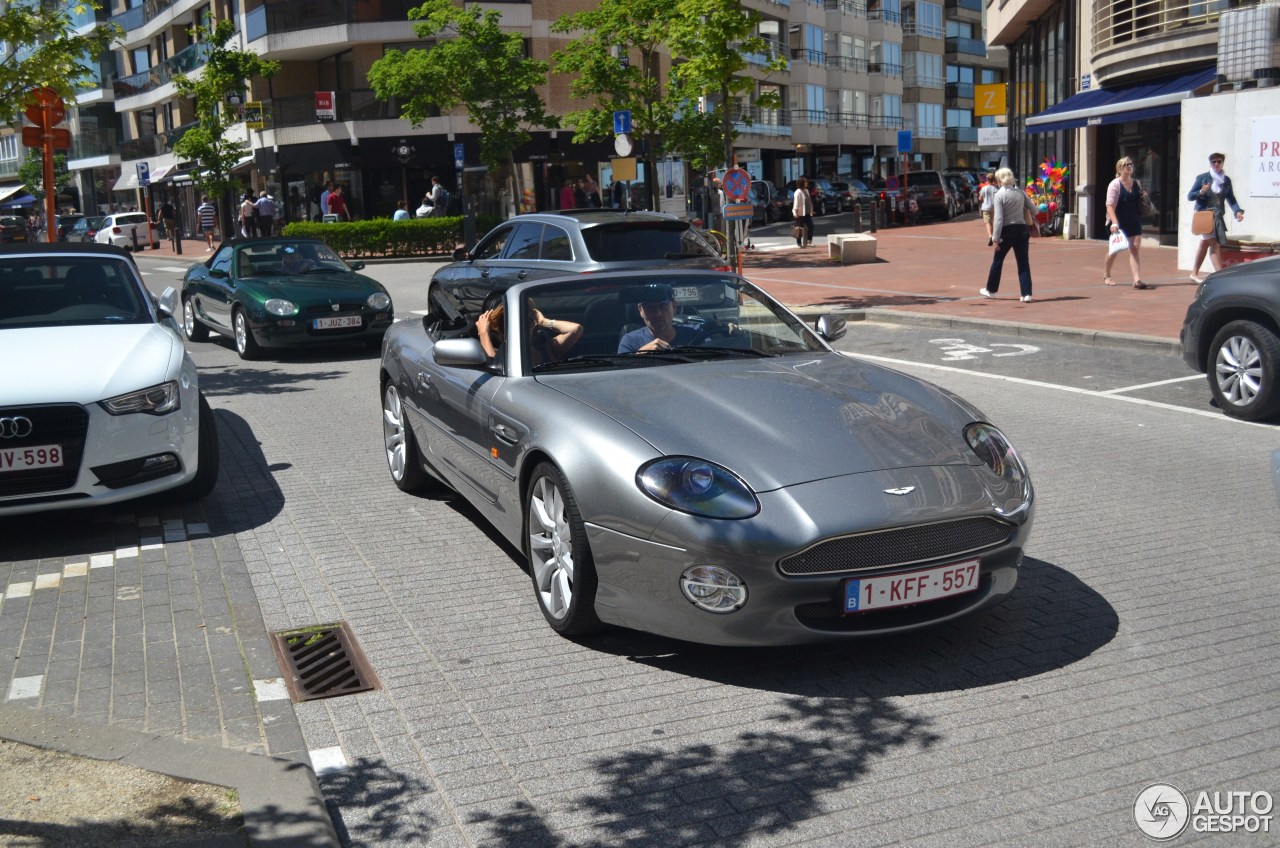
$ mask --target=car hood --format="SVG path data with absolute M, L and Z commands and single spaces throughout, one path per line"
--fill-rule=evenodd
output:
M 32 362 L 31 368 L 5 368 L 0 374 L 0 405 L 77 402 L 89 404 L 127 392 L 161 383 L 178 375 L 184 350 L 178 335 L 156 324 L 131 324 L 112 326 L 81 326 L 8 329 L 0 330 L 0 362 Z
M 612 418 L 667 455 L 691 455 L 724 465 L 760 492 L 825 478 L 894 468 L 978 464 L 978 460 L 963 439 L 963 427 L 974 420 L 969 412 L 937 387 L 888 369 L 832 353 L 761 359 L 741 359 L 581 374 L 540 376 L 538 380 Z
M 371 279 L 358 274 L 336 273 L 311 273 L 311 274 L 282 277 L 254 278 L 242 281 L 243 287 L 258 294 L 260 299 L 283 298 L 305 302 L 334 300 L 363 301 L 374 292 L 383 291 L 382 287 Z

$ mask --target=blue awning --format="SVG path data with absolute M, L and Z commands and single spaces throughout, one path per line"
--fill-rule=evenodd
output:
M 11 208 L 33 204 L 37 201 L 31 194 L 24 194 L 17 197 L 12 197 L 4 201 L 4 207 Z
M 1216 69 L 1208 68 L 1178 76 L 1120 88 L 1083 91 L 1026 120 L 1027 132 L 1033 133 L 1180 115 L 1182 101 L 1196 89 L 1216 80 Z

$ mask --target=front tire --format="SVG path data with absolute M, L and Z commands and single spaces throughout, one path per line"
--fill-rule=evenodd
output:
M 209 336 L 209 329 L 196 318 L 194 302 L 192 298 L 188 297 L 183 299 L 183 327 L 186 338 L 193 342 L 205 342 Z
M 254 337 L 248 319 L 246 312 L 242 307 L 235 307 L 233 318 L 234 339 L 237 352 L 242 360 L 251 361 L 261 357 L 261 348 Z
M 388 381 L 383 390 L 383 426 L 385 451 L 392 480 L 401 491 L 414 492 L 424 488 L 428 477 L 421 467 L 421 461 L 416 439 L 406 419 L 402 401 L 394 382 Z
M 219 444 L 215 418 L 204 396 L 200 394 L 198 399 L 199 409 L 197 469 L 195 476 L 177 490 L 177 499 L 186 501 L 202 499 L 211 493 L 215 486 L 219 471 Z
M 1280 390 L 1276 387 L 1280 374 L 1280 339 L 1269 329 L 1253 321 L 1237 320 L 1227 324 L 1215 335 L 1209 350 L 1208 375 L 1212 393 L 1222 411 L 1229 416 L 1251 421 L 1268 418 L 1280 412 Z
M 573 494 L 561 471 L 551 463 L 543 462 L 536 467 L 526 490 L 524 550 L 539 607 L 552 629 L 564 636 L 583 635 L 600 629 L 601 623 L 594 609 L 597 579 L 584 525 Z

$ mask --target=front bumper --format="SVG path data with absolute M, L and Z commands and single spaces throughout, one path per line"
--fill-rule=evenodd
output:
M 269 317 L 260 323 L 250 322 L 250 328 L 258 344 L 265 348 L 277 348 L 352 343 L 381 338 L 394 321 L 394 314 L 390 309 L 379 312 L 361 312 L 362 323 L 360 327 L 341 328 L 318 330 L 313 327 L 313 316 L 296 316 L 288 318 Z M 353 313 L 335 313 L 336 318 Z
M 1009 487 L 992 486 L 991 474 L 981 467 L 941 467 L 866 473 L 819 481 L 761 495 L 761 513 L 744 521 L 715 521 L 673 512 L 649 539 L 641 539 L 594 524 L 587 529 L 599 580 L 596 611 L 605 622 L 699 643 L 741 646 L 795 644 L 907 631 L 967 615 L 1003 599 L 1015 586 L 1033 516 L 1031 485 L 1026 483 L 1025 501 Z M 951 552 L 934 545 L 923 559 L 908 552 L 891 563 L 862 568 L 845 561 L 822 573 L 784 574 L 780 562 L 825 541 L 895 529 L 908 538 L 916 526 L 967 526 L 977 520 L 1000 528 L 999 538 L 974 550 L 959 542 Z M 976 559 L 981 563 L 978 587 L 967 593 L 901 607 L 844 615 L 841 594 L 847 579 L 911 572 Z M 726 615 L 703 611 L 685 598 L 678 585 L 681 574 L 693 565 L 716 565 L 731 570 L 747 583 L 748 599 L 740 609 Z M 905 498 L 886 494 L 885 490 L 914 484 L 916 489 Z
M 1188 305 L 1187 312 L 1180 333 L 1180 343 L 1182 356 L 1187 365 L 1192 369 L 1202 373 L 1206 370 L 1201 361 L 1199 338 L 1201 324 L 1205 315 L 1205 309 L 1198 297 Z

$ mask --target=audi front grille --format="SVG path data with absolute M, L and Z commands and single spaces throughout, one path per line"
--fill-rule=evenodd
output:
M 63 463 L 60 467 L 9 472 L 0 472 L 0 497 L 28 495 L 69 489 L 76 484 L 84 451 L 89 415 L 83 407 L 73 404 L 51 405 L 0 409 L 0 419 L 25 418 L 31 422 L 30 432 L 24 436 L 13 435 L 0 439 L 0 451 L 46 445 L 59 445 L 63 453 Z

